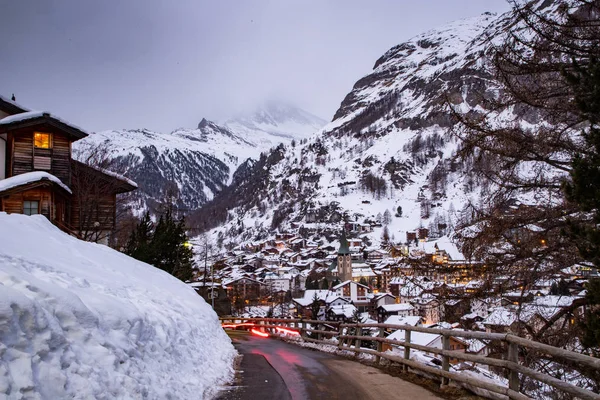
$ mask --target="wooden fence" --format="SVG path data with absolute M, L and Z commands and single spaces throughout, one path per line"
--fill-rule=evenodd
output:
M 452 380 L 520 400 L 530 398 L 520 392 L 521 377 L 525 376 L 542 383 L 553 387 L 581 399 L 600 400 L 600 395 L 572 384 L 532 369 L 519 363 L 519 349 L 528 349 L 544 355 L 559 363 L 575 363 L 581 367 L 600 372 L 600 359 L 533 341 L 509 334 L 491 333 L 472 331 L 453 330 L 378 323 L 365 324 L 297 319 L 267 318 L 231 318 L 220 318 L 224 326 L 234 327 L 241 323 L 252 324 L 252 328 L 264 331 L 274 331 L 278 328 L 285 328 L 297 332 L 303 341 L 336 346 L 341 350 L 346 350 L 375 356 L 375 362 L 379 363 L 382 358 L 403 365 L 406 369 L 410 368 L 441 377 L 442 385 L 446 385 Z M 450 359 L 456 359 L 506 369 L 508 377 L 508 387 L 503 386 L 457 372 L 450 371 Z M 450 349 L 450 337 L 481 340 L 504 344 L 506 351 L 504 359 L 492 358 Z M 411 332 L 419 332 L 442 335 L 442 349 L 411 343 Z M 442 360 L 441 368 L 431 367 L 410 359 L 411 349 L 418 350 L 441 356 Z M 406 331 L 404 341 L 389 339 L 385 337 L 386 330 L 400 330 Z M 384 343 L 404 347 L 403 356 L 383 351 Z M 377 336 L 366 336 L 362 333 L 364 329 L 378 329 Z M 376 342 L 376 350 L 360 347 L 365 342 Z M 323 340 L 327 337 L 338 340 Z

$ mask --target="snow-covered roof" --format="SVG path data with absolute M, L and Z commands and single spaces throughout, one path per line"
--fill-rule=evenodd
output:
M 403 325 L 407 325 L 416 326 L 421 322 L 422 318 L 421 316 L 400 316 L 394 315 L 389 317 L 383 322 L 386 324 Z
M 407 303 L 400 303 L 398 304 L 393 304 L 381 305 L 380 308 L 382 308 L 387 312 L 409 311 L 414 310 L 414 308 L 411 304 Z
M 26 112 L 31 111 L 27 108 L 22 106 L 16 102 L 12 100 L 0 95 L 0 101 L 6 103 L 10 106 L 13 106 L 10 108 L 16 108 L 22 110 L 21 112 Z
M 294 301 L 302 306 L 309 306 L 312 302 L 316 294 L 317 299 L 324 301 L 327 304 L 333 301 L 339 297 L 335 292 L 327 290 L 305 290 L 303 298 L 294 298 L 293 301 Z
M 423 249 L 426 253 L 431 254 L 435 253 L 437 249 L 435 247 L 437 243 L 439 250 L 445 250 L 452 260 L 464 260 L 465 258 L 463 254 L 459 251 L 455 243 L 453 243 L 449 237 L 444 236 L 432 241 L 422 243 Z
M 57 184 L 69 193 L 73 194 L 72 193 L 71 189 L 66 185 L 57 177 L 46 172 L 39 171 L 35 171 L 14 176 L 6 179 L 0 180 L 0 192 L 3 192 L 7 190 L 34 182 L 45 180 L 47 180 Z
M 375 272 L 370 268 L 353 268 L 352 271 L 352 277 L 357 277 L 355 278 L 364 277 L 372 277 L 376 276 Z
M 122 175 L 112 171 L 102 168 L 84 163 L 82 163 L 82 164 L 100 172 L 107 175 L 122 181 L 136 188 L 138 188 L 138 187 L 137 183 L 130 179 Z
M 7 125 L 28 120 L 33 119 L 45 117 L 61 123 L 69 127 L 78 131 L 82 134 L 82 137 L 88 136 L 89 133 L 77 126 L 46 111 L 29 111 L 13 115 L 0 119 L 0 126 Z
M 492 312 L 481 322 L 485 325 L 504 326 L 509 326 L 517 320 L 517 316 L 515 312 L 505 307 L 497 307 L 492 310 Z
M 350 304 L 343 304 L 341 305 L 332 306 L 329 308 L 329 312 L 333 313 L 335 315 L 342 315 L 346 318 L 352 318 L 357 311 L 357 309 L 354 305 Z
M 413 331 L 411 334 L 410 343 L 425 346 L 431 345 L 435 340 L 441 337 L 441 335 L 437 334 L 418 332 Z M 388 336 L 388 339 L 391 339 L 401 341 L 405 340 L 405 330 L 397 330 Z

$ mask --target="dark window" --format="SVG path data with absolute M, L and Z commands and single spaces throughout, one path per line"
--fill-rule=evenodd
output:
M 39 213 L 39 201 L 24 201 L 23 204 L 23 214 L 28 215 L 40 214 Z

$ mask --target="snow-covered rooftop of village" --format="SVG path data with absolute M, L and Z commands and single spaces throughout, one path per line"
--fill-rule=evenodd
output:
M 411 304 L 407 303 L 400 303 L 396 304 L 387 304 L 380 306 L 382 308 L 387 312 L 410 311 L 415 309 L 414 308 Z

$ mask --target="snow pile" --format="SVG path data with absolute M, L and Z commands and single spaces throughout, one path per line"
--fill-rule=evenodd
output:
M 232 362 L 236 353 L 212 309 L 190 287 L 161 271 L 104 246 L 80 241 L 61 232 L 41 216 L 8 215 L 0 212 L 0 398 L 16 399 L 103 398 L 119 398 L 154 399 L 211 397 L 219 384 L 227 383 L 233 374 Z

